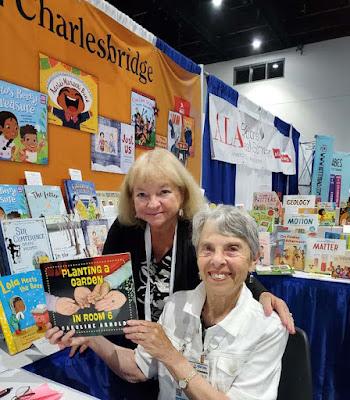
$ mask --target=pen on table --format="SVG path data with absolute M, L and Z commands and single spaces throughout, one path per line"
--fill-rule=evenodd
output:
M 0 390 L 0 397 L 2 397 L 8 394 L 12 390 L 12 386 L 11 388 L 5 388 L 7 389 Z

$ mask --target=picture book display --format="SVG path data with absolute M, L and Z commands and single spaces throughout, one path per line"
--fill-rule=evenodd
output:
M 134 90 L 131 93 L 131 125 L 134 127 L 135 143 L 137 145 L 149 148 L 155 148 L 156 124 L 156 117 L 155 113 L 156 107 L 156 102 L 154 97 L 145 94 Z
M 41 273 L 39 270 L 0 277 L 0 323 L 8 348 L 10 354 L 15 354 L 30 347 L 35 340 L 39 339 L 45 335 L 46 325 L 49 321 L 49 317 L 46 304 Z
M 87 221 L 89 220 L 81 221 L 81 224 L 88 252 L 89 257 L 93 257 L 101 255 L 103 250 L 104 244 L 107 237 L 109 227 L 108 226 L 108 221 L 105 219 L 98 219 L 100 220 Z
M 64 183 L 68 202 L 69 210 L 80 217 L 80 219 L 85 220 L 91 220 L 99 218 L 99 206 L 96 192 L 94 183 L 87 181 L 69 180 L 65 180 Z
M 10 185 L 0 184 L 0 220 L 4 219 L 25 218 L 30 217 L 30 214 L 24 189 L 24 185 Z
M 10 83 L 0 80 L 0 160 L 35 163 L 36 164 L 48 164 L 48 159 L 47 119 L 47 95 Z
M 98 96 L 98 92 L 97 79 L 93 76 L 80 70 L 76 67 L 70 66 L 44 54 L 40 54 L 40 90 L 44 93 L 48 94 L 48 123 L 97 134 Z
M 307 238 L 305 269 L 306 272 L 313 272 L 327 274 L 331 274 L 333 267 L 335 256 L 340 256 L 344 255 L 346 248 L 346 244 L 345 240 L 337 239 Z
M 51 246 L 53 260 L 61 260 L 85 258 L 89 256 L 85 241 L 80 219 L 77 215 L 72 214 L 68 215 L 49 216 L 45 218 L 49 238 Z
M 34 218 L 39 217 L 43 217 L 51 215 L 62 215 L 67 214 L 66 206 L 65 206 L 60 186 L 36 185 L 25 185 L 24 188 L 25 192 L 31 215 Z
M 124 253 L 83 259 L 79 260 L 57 261 L 40 265 L 44 283 L 45 290 L 48 294 L 48 306 L 51 323 L 64 331 L 75 329 L 77 336 L 122 334 L 128 319 L 137 319 L 137 309 L 130 253 Z
M 2 260 L 6 274 L 11 274 L 29 271 L 37 268 L 39 263 L 45 261 L 49 261 L 52 257 L 51 250 L 45 220 L 42 218 L 30 218 L 26 219 L 2 220 L 0 223 L 0 251 Z
M 134 127 L 114 120 L 99 116 L 98 121 L 98 134 L 91 137 L 91 170 L 123 174 L 126 174 L 134 161 L 135 157 L 135 146 Z

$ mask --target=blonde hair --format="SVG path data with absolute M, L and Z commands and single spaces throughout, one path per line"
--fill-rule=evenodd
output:
M 191 220 L 194 215 L 202 206 L 206 202 L 202 194 L 199 186 L 191 175 L 177 158 L 170 152 L 164 149 L 156 149 L 145 153 L 136 160 L 125 177 L 121 187 L 119 202 L 119 214 L 118 218 L 120 222 L 126 225 L 137 225 L 144 222 L 137 218 L 134 206 L 133 196 L 133 192 L 136 182 L 158 182 L 164 179 L 178 188 L 183 197 L 182 212 L 182 218 Z

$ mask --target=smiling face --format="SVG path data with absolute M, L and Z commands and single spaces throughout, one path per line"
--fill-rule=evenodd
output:
M 22 144 L 24 145 L 25 149 L 29 151 L 34 152 L 37 150 L 38 146 L 37 139 L 37 135 L 34 133 L 26 133 L 22 139 Z
M 17 121 L 13 118 L 7 118 L 5 121 L 3 126 L 0 125 L 0 131 L 4 136 L 7 140 L 13 139 L 16 138 L 19 129 Z
M 159 228 L 165 225 L 176 223 L 178 216 L 179 210 L 183 201 L 183 197 L 179 189 L 173 184 L 169 182 L 160 180 L 159 182 L 149 182 L 145 183 L 136 181 L 133 192 L 133 199 L 137 218 L 141 219 L 149 224 L 152 228 Z
M 248 272 L 255 265 L 255 261 L 252 260 L 249 246 L 245 241 L 237 237 L 223 235 L 218 232 L 215 222 L 209 220 L 205 224 L 200 236 L 197 253 L 197 259 L 200 275 L 206 287 L 207 292 L 222 295 L 229 296 L 237 293 L 240 289 L 247 276 Z
M 57 98 L 57 102 L 60 107 L 65 111 L 69 111 L 72 115 L 77 115 L 81 113 L 84 109 L 84 102 L 81 95 L 76 89 L 68 87 L 62 88 Z

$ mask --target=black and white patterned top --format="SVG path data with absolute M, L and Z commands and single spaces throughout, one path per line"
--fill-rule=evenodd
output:
M 169 296 L 170 286 L 171 265 L 172 247 L 159 262 L 155 262 L 153 258 L 150 267 L 150 289 L 151 311 L 151 321 L 157 322 L 163 310 L 166 298 Z M 143 261 L 141 264 L 141 268 L 139 272 L 139 277 L 141 284 L 137 290 L 136 296 L 138 302 L 144 306 L 145 297 L 147 281 L 147 262 Z

